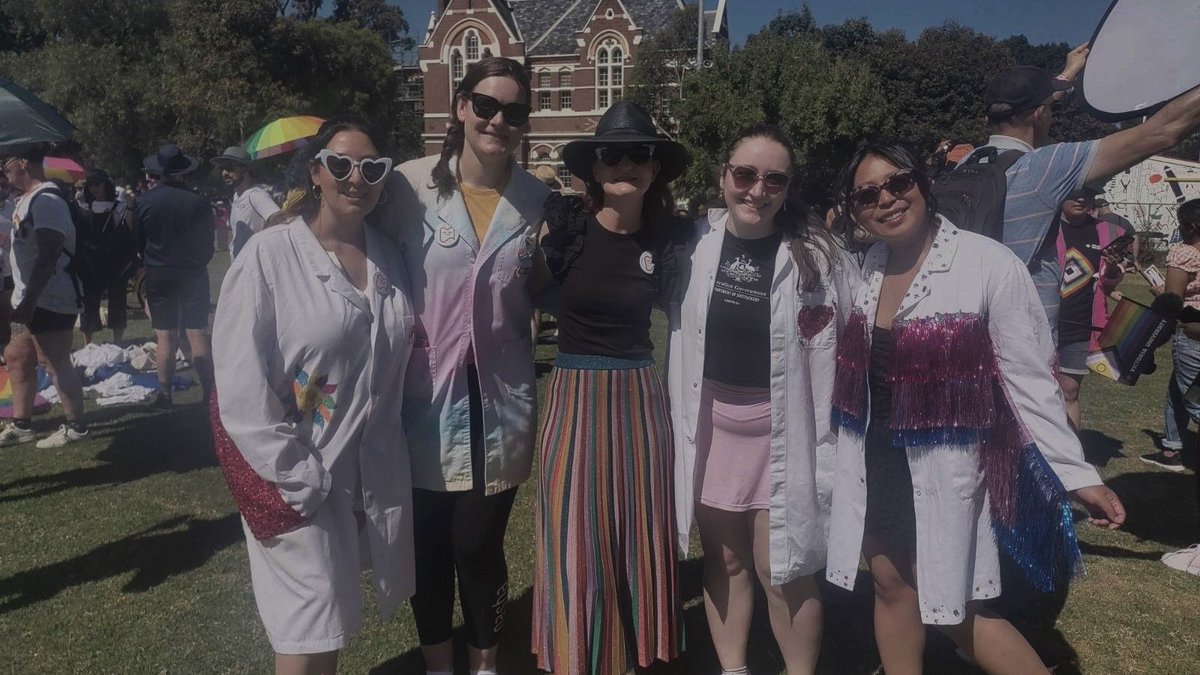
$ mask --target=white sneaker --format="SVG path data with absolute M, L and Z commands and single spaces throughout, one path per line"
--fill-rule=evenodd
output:
M 36 440 L 36 434 L 30 429 L 21 429 L 10 423 L 4 425 L 0 430 L 0 446 L 8 446 L 21 444 Z
M 89 438 L 89 432 L 85 431 L 81 433 L 76 431 L 66 424 L 61 424 L 59 429 L 47 437 L 37 442 L 36 447 L 40 449 L 48 449 L 62 447 L 73 442 Z
M 1160 560 L 1169 567 L 1195 575 L 1200 576 L 1200 544 L 1195 544 L 1185 549 L 1164 554 Z

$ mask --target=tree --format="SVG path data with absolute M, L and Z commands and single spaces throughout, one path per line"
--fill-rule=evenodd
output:
M 693 163 L 676 189 L 694 205 L 716 198 L 716 176 L 732 138 L 745 126 L 759 122 L 776 123 L 789 133 L 805 171 L 797 182 L 811 202 L 826 202 L 834 174 L 862 138 L 891 128 L 892 110 L 882 92 L 881 82 L 862 62 L 832 57 L 814 36 L 786 36 L 765 31 L 749 38 L 745 47 L 716 58 L 712 68 L 687 75 L 683 85 L 689 93 L 679 107 L 680 139 L 693 155 Z
M 697 8 L 694 4 L 677 9 L 670 22 L 638 45 L 635 67 L 626 90 L 629 99 L 646 107 L 669 134 L 675 134 L 677 128 L 674 112 L 682 93 L 680 85 L 686 73 L 695 69 Z
M 800 11 L 791 11 L 784 13 L 781 9 L 777 14 L 761 31 L 765 33 L 770 33 L 787 38 L 793 38 L 811 36 L 817 32 L 817 25 L 810 6 L 806 1 Z
M 408 24 L 399 8 L 391 5 L 385 0 L 336 0 L 333 12 L 333 20 L 339 22 L 350 22 L 361 28 L 374 32 L 388 44 L 398 39 L 408 31 Z
M 164 141 L 175 141 L 193 155 L 212 156 L 228 145 L 241 142 L 262 125 L 282 115 L 360 113 L 383 130 L 396 128 L 396 87 L 389 46 L 372 30 L 360 29 L 353 23 L 280 16 L 278 0 L 166 0 L 150 3 L 139 0 L 0 0 L 0 15 L 14 19 L 0 31 L 0 43 L 8 47 L 0 56 L 0 73 L 13 77 L 62 111 L 78 128 L 79 155 L 86 165 L 103 167 L 122 179 L 138 176 L 142 158 Z M 293 0 L 292 10 L 302 12 L 321 3 L 310 0 Z

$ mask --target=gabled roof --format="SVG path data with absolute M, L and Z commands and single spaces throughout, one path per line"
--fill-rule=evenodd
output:
M 576 34 L 586 26 L 601 0 L 507 0 L 520 33 L 526 43 L 527 55 L 571 54 L 577 52 Z M 680 0 L 621 0 L 634 24 L 647 36 L 668 25 L 673 15 L 682 5 Z

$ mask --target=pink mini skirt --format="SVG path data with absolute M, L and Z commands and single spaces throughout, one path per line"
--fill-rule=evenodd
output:
M 705 379 L 703 384 L 696 442 L 697 452 L 696 498 L 699 503 L 718 509 L 738 512 L 769 508 L 771 405 L 770 390 L 731 386 Z

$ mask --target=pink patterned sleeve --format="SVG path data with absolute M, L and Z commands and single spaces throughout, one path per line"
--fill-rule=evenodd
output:
M 1200 250 L 1193 246 L 1188 244 L 1180 244 L 1171 248 L 1166 259 L 1166 266 L 1172 268 L 1176 268 L 1192 274 L 1200 274 Z

